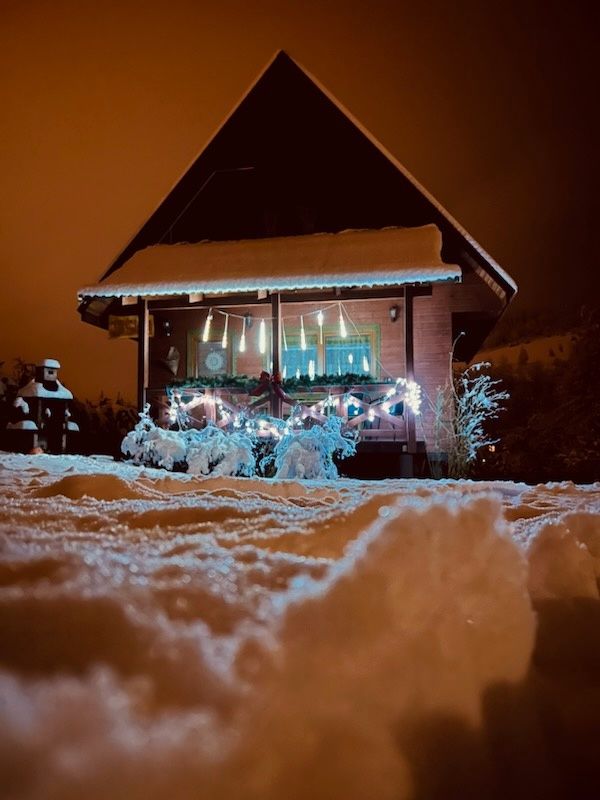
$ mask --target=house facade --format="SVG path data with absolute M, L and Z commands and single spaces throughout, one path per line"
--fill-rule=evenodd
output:
M 209 419 L 226 427 L 245 413 L 266 408 L 278 417 L 296 414 L 310 422 L 334 412 L 359 431 L 362 456 L 388 454 L 402 474 L 414 474 L 418 455 L 434 448 L 432 406 L 437 388 L 447 382 L 452 354 L 464 361 L 473 356 L 516 292 L 515 283 L 385 149 L 310 75 L 282 51 L 275 56 L 194 163 L 98 282 L 80 289 L 80 311 L 83 321 L 106 328 L 110 334 L 134 337 L 138 343 L 138 403 L 152 400 L 157 408 L 165 408 L 166 386 L 177 385 L 198 425 Z M 421 389 L 421 413 L 416 413 L 408 395 L 416 383 Z

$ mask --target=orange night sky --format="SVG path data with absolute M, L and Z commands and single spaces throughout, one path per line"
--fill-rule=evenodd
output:
M 0 204 L 0 359 L 55 357 L 62 361 L 64 382 L 80 396 L 96 397 L 100 390 L 134 396 L 136 346 L 130 341 L 108 341 L 106 332 L 78 321 L 76 288 L 97 279 L 171 188 L 274 52 L 282 47 L 311 72 L 373 132 L 519 282 L 521 308 L 596 300 L 599 283 L 591 230 L 593 187 L 597 183 L 594 53 L 597 25 L 585 16 L 585 4 L 515 2 L 502 4 L 429 2 L 243 2 L 39 0 L 0 0 L 0 136 L 2 157 Z

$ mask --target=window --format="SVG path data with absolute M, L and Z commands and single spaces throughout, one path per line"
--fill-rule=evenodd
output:
M 351 373 L 361 374 L 365 373 L 373 374 L 376 369 L 373 356 L 372 336 L 366 335 L 357 335 L 344 338 L 337 336 L 325 336 L 324 345 L 324 372 L 329 375 Z
M 308 375 L 310 360 L 314 362 L 315 374 L 342 375 L 347 373 L 378 375 L 378 355 L 379 327 L 375 324 L 359 326 L 358 334 L 340 338 L 338 327 L 323 330 L 323 343 L 319 342 L 318 334 L 306 334 L 306 351 L 300 349 L 300 338 L 297 328 L 286 334 L 287 351 L 282 347 L 282 369 L 287 377 L 293 377 L 297 374 Z
M 306 337 L 306 350 L 302 350 L 300 346 L 300 336 L 286 336 L 287 350 L 282 347 L 282 372 L 285 372 L 286 377 L 294 377 L 297 373 L 304 375 L 309 374 L 309 364 L 311 360 L 314 362 L 315 373 L 319 374 L 321 371 L 319 367 L 319 356 L 317 342 L 317 337 L 308 335 Z

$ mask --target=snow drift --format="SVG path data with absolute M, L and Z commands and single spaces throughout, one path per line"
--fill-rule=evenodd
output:
M 600 488 L 402 481 L 329 483 L 193 477 L 74 457 L 0 456 L 0 795 L 13 798 L 280 798 L 517 797 L 524 783 L 547 796 L 575 783 L 569 772 L 576 760 L 580 777 L 594 753 L 562 744 L 555 725 L 547 741 L 544 719 L 568 719 L 575 730 L 589 730 L 589 715 L 573 701 L 569 682 L 552 671 L 560 641 L 552 634 L 553 651 L 540 647 L 540 632 L 548 633 L 547 603 L 598 603 Z M 544 673 L 544 684 L 532 683 L 533 668 Z M 577 697 L 586 689 L 578 670 Z

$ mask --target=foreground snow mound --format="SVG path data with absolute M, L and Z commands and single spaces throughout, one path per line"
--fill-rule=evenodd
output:
M 116 797 L 138 800 L 327 798 L 332 800 L 549 796 L 562 779 L 572 798 L 586 759 L 595 767 L 593 730 L 597 692 L 597 590 L 600 560 L 600 487 L 541 487 L 463 482 L 300 482 L 223 477 L 203 478 L 76 457 L 0 456 L 0 795 L 16 800 L 99 800 Z M 530 681 L 534 669 L 543 670 L 543 680 Z M 574 647 L 561 647 L 565 635 Z
M 526 589 L 526 561 L 508 536 L 498 501 L 488 499 L 454 500 L 444 504 L 438 501 L 402 502 L 379 508 L 379 517 L 351 544 L 325 584 L 298 587 L 283 625 L 281 663 L 259 705 L 249 741 L 245 743 L 243 761 L 254 760 L 250 781 L 261 798 L 298 797 L 391 798 L 410 797 L 410 769 L 398 740 L 405 723 L 447 715 L 473 727 L 480 723 L 482 693 L 487 687 L 523 680 L 529 665 L 535 634 L 535 622 Z M 301 791 L 290 789 L 299 774 L 303 774 Z

